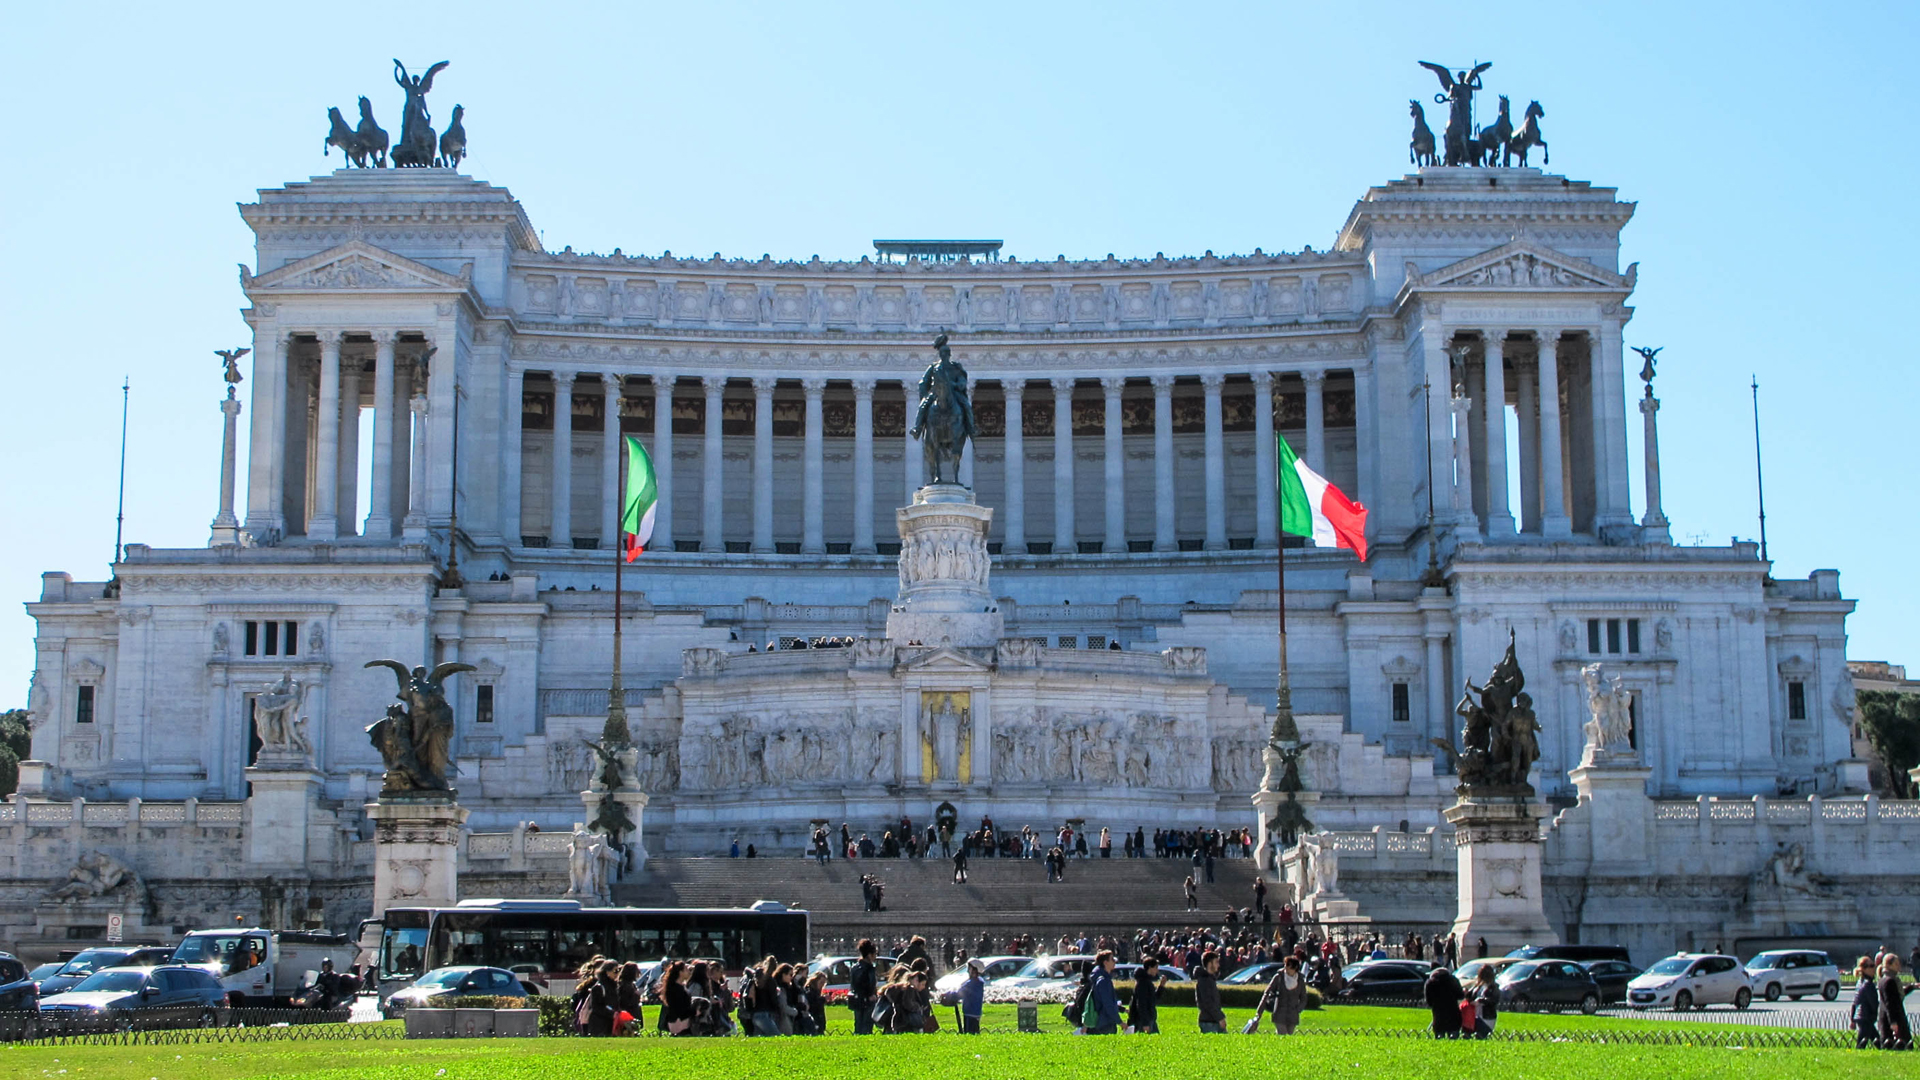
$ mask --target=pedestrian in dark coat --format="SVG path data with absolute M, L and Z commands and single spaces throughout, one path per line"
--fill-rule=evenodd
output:
M 1096 958 L 1088 999 L 1095 1013 L 1094 1023 L 1087 1027 L 1087 1035 L 1117 1034 L 1121 1017 L 1117 994 L 1112 981 L 1114 957 L 1110 951 L 1103 951 Z
M 1158 1033 L 1157 1020 L 1157 997 L 1167 977 L 1160 970 L 1158 959 L 1148 955 L 1137 972 L 1128 1015 L 1128 1024 L 1137 1034 Z
M 1219 954 L 1209 950 L 1203 956 L 1199 971 L 1194 978 L 1194 997 L 1198 1012 L 1199 1030 L 1203 1033 L 1226 1033 L 1226 1020 L 1217 981 L 1219 966 Z
M 1904 1005 L 1904 997 L 1908 989 L 1900 977 L 1902 964 L 1897 956 L 1890 954 L 1883 959 L 1879 968 L 1878 991 L 1879 1002 L 1878 1031 L 1880 1047 L 1884 1049 L 1906 1050 L 1912 1048 L 1912 1033 Z
M 1856 1032 L 1856 1048 L 1863 1049 L 1876 1045 L 1878 1039 L 1877 1028 L 1879 1016 L 1879 1002 L 1877 972 L 1870 957 L 1862 956 L 1858 961 L 1855 972 L 1857 978 L 1856 993 L 1852 1003 L 1850 1019 Z
M 1432 1015 L 1431 1029 L 1435 1038 L 1459 1038 L 1462 1032 L 1462 1021 L 1460 1003 L 1464 996 L 1461 985 L 1451 971 L 1443 967 L 1436 967 L 1426 980 L 1424 996 Z

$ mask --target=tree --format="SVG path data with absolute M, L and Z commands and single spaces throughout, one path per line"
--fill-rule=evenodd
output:
M 11 794 L 18 788 L 18 763 L 31 754 L 31 737 L 27 712 L 21 708 L 0 713 L 0 797 Z
M 1906 799 L 1915 797 L 1914 785 L 1907 773 L 1920 764 L 1920 695 L 1883 691 L 1863 691 L 1856 694 L 1860 728 L 1886 771 L 1889 792 L 1893 797 Z

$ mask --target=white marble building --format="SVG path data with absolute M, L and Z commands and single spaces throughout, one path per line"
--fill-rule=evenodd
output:
M 479 832 L 577 820 L 610 670 L 616 436 L 640 435 L 662 469 L 655 546 L 626 574 L 625 675 L 650 792 L 646 842 L 657 853 L 712 851 L 736 831 L 787 844 L 814 818 L 925 819 L 942 798 L 969 814 L 1079 816 L 1114 826 L 1245 822 L 1276 683 L 1274 432 L 1370 509 L 1370 563 L 1332 549 L 1289 551 L 1291 671 L 1323 820 L 1342 828 L 1434 828 L 1451 786 L 1428 741 L 1447 735 L 1463 677 L 1484 678 L 1512 630 L 1542 722 L 1544 794 L 1571 802 L 1584 715 L 1578 671 L 1597 659 L 1624 676 L 1651 798 L 1859 792 L 1838 572 L 1774 581 L 1752 546 L 1674 547 L 1659 506 L 1630 506 L 1627 441 L 1643 437 L 1622 357 L 1636 268 L 1618 266 L 1619 239 L 1635 208 L 1608 189 L 1530 169 L 1430 168 L 1365 192 L 1325 252 L 1076 261 L 784 261 L 549 253 L 509 192 L 447 170 L 347 170 L 263 191 L 240 211 L 257 236 L 256 266 L 239 271 L 256 349 L 245 398 L 243 503 L 221 509 L 206 548 L 129 546 L 114 590 L 53 571 L 28 609 L 38 623 L 29 799 L 238 801 L 247 796 L 252 699 L 290 672 L 305 683 L 318 796 L 351 835 L 380 763 L 360 729 L 381 715 L 393 685 L 367 658 L 477 664 L 453 680 L 460 796 Z M 894 516 L 923 478 L 906 399 L 942 327 L 973 378 L 980 433 L 961 475 L 987 510 L 993 637 L 944 649 L 887 635 L 902 575 Z M 943 775 L 921 724 L 956 691 L 968 693 L 969 759 Z M 786 648 L 822 634 L 872 640 L 835 652 Z M 464 586 L 443 589 L 451 536 Z

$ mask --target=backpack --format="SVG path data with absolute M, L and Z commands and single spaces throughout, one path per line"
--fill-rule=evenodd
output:
M 877 998 L 870 1015 L 875 1024 L 879 1025 L 884 1029 L 890 1030 L 893 1016 L 893 1005 L 891 999 L 883 994 Z
M 1093 995 L 1089 993 L 1081 1011 L 1080 1020 L 1081 1026 L 1090 1030 L 1098 1026 L 1100 1019 L 1097 1003 Z

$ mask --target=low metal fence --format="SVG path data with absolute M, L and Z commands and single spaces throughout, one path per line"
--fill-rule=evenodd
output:
M 248 1038 L 346 1038 L 377 1037 L 361 1031 L 389 1030 L 375 1025 L 349 1024 L 352 1008 L 297 1009 L 208 1007 L 165 1007 L 134 1010 L 90 1012 L 54 1010 L 0 1012 L 0 1041 L 21 1042 L 109 1037 L 162 1042 L 193 1041 L 242 1041 Z M 338 1034 L 326 1033 L 341 1028 Z

